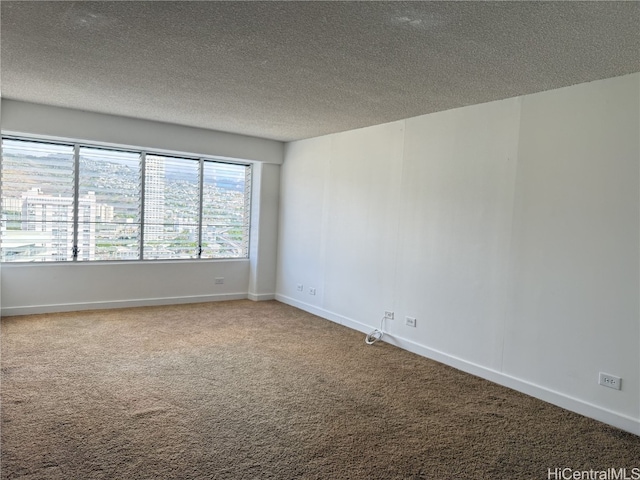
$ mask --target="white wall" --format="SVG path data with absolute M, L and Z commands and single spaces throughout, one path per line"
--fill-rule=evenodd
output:
M 221 300 L 243 298 L 261 300 L 273 298 L 275 293 L 275 263 L 277 243 L 279 173 L 284 147 L 281 142 L 186 127 L 19 102 L 3 99 L 0 123 L 3 133 L 77 140 L 106 145 L 120 145 L 157 150 L 215 156 L 253 162 L 252 223 L 250 259 L 229 260 L 96 263 L 40 264 L 4 264 L 0 278 L 1 313 L 7 315 L 73 310 Z M 215 277 L 224 277 L 224 285 L 214 284 Z
M 131 118 L 63 108 L 4 99 L 2 99 L 2 116 L 0 123 L 3 133 L 37 134 L 42 136 L 84 141 L 109 145 L 125 145 L 142 149 L 159 149 L 165 152 L 190 153 L 197 155 L 210 155 L 237 159 L 282 164 L 284 143 L 276 141 L 229 133 Z
M 276 261 L 278 230 L 278 215 L 280 166 L 264 163 L 254 165 L 253 174 L 253 191 L 254 201 L 252 206 L 251 219 L 252 230 L 250 240 L 250 276 L 248 290 L 248 298 L 255 300 L 270 300 L 275 298 L 276 276 Z
M 246 298 L 250 272 L 249 260 L 223 260 L 219 261 L 183 261 L 99 263 L 49 264 L 3 264 L 2 277 L 3 316 L 62 311 L 200 302 Z M 215 284 L 215 277 L 223 277 L 225 283 L 220 285 Z
M 277 292 L 276 298 L 364 332 L 377 327 L 385 310 L 394 310 L 396 320 L 385 322 L 386 340 L 408 349 L 633 432 L 640 435 L 640 97 L 640 73 L 552 91 L 408 119 L 403 121 L 288 144 L 282 169 Z M 623 377 L 621 392 L 597 385 L 599 370 Z M 404 316 L 417 317 L 417 328 L 405 326 Z

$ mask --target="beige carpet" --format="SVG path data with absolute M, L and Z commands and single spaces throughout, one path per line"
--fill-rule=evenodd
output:
M 382 343 L 366 347 L 362 334 L 277 302 L 240 301 L 176 306 L 2 318 L 2 384 L 1 477 L 11 479 L 547 479 L 550 468 L 599 469 L 640 467 L 640 438 Z

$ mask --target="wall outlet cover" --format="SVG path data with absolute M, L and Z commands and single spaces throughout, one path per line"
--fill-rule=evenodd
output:
M 621 377 L 619 377 L 601 372 L 599 374 L 599 384 L 603 386 L 617 390 L 621 390 Z

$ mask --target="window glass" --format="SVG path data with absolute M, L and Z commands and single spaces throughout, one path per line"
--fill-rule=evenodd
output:
M 0 172 L 1 199 L 0 248 L 1 261 L 100 261 L 133 260 L 247 258 L 249 250 L 251 167 L 208 159 L 185 158 L 138 151 L 14 138 L 3 138 Z
M 145 259 L 166 259 L 197 258 L 199 249 L 199 176 L 200 164 L 198 160 L 151 155 L 147 155 L 145 164 L 144 243 L 143 255 Z
M 73 259 L 74 191 L 74 147 L 70 145 L 63 145 L 6 139 L 2 140 L 2 162 L 0 174 L 2 191 L 0 236 L 1 260 L 5 262 L 22 261 L 67 261 Z
M 79 200 L 78 223 L 78 260 L 86 261 L 97 260 L 138 260 L 140 253 L 140 236 L 141 220 L 140 209 L 141 187 L 141 162 L 139 153 L 85 147 L 81 147 L 79 158 Z
M 202 258 L 229 258 L 246 257 L 248 253 L 250 189 L 250 167 L 246 166 L 205 161 L 203 171 L 204 175 L 203 180 Z

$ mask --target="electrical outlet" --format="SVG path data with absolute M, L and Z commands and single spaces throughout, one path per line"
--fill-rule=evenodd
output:
M 297 284 L 297 291 L 303 292 L 304 288 L 303 284 Z
M 393 320 L 394 318 L 394 312 L 390 311 L 385 311 L 384 316 L 385 319 Z
M 621 378 L 601 372 L 599 374 L 599 384 L 603 386 L 611 388 L 617 390 L 621 390 Z
M 406 325 L 412 327 L 416 327 L 416 318 L 411 317 L 407 316 L 405 319 L 405 321 Z
M 316 295 L 316 288 L 309 288 L 309 294 L 312 295 Z
M 224 277 L 216 277 L 215 280 L 215 284 L 224 284 Z

